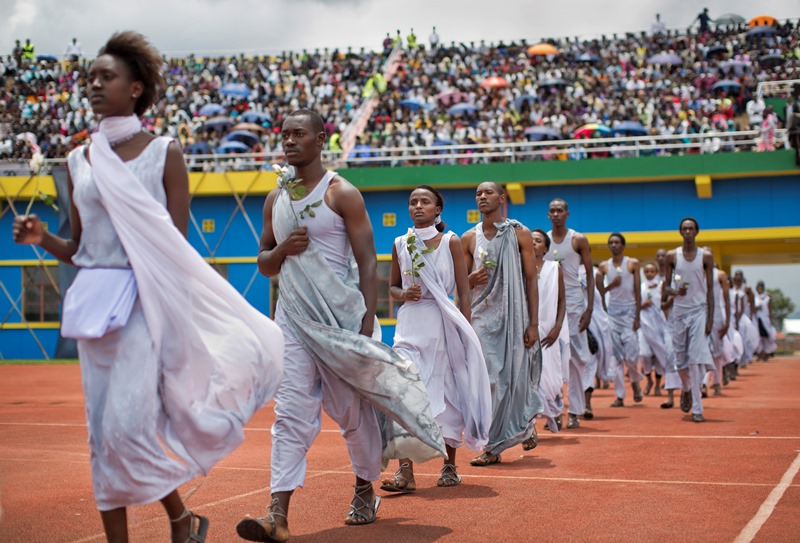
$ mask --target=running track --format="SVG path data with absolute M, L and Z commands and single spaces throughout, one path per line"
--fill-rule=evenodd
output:
M 800 358 L 780 358 L 751 366 L 717 398 L 706 399 L 706 424 L 693 424 L 678 409 L 662 410 L 658 406 L 663 398 L 647 396 L 642 404 L 617 410 L 607 406 L 614 399 L 611 389 L 596 392 L 594 420 L 555 436 L 542 430 L 539 448 L 526 454 L 518 447 L 503 454 L 503 464 L 482 468 L 469 467 L 467 451 L 458 458 L 463 485 L 452 489 L 437 489 L 438 461 L 417 467 L 417 494 L 384 497 L 377 524 L 348 528 L 342 523 L 351 495 L 352 478 L 345 445 L 329 419 L 310 453 L 307 487 L 294 495 L 290 520 L 293 542 L 321 543 L 338 542 L 398 543 L 515 541 L 624 542 L 645 541 L 754 542 L 798 542 L 800 536 Z M 0 366 L 0 502 L 3 508 L 0 543 L 103 542 L 101 523 L 93 504 L 78 366 Z M 262 515 L 268 498 L 270 408 L 265 408 L 249 424 L 245 443 L 213 471 L 189 502 L 190 508 L 211 518 L 210 542 L 236 542 L 235 525 L 245 513 Z M 168 525 L 159 504 L 129 509 L 132 542 L 167 541 Z

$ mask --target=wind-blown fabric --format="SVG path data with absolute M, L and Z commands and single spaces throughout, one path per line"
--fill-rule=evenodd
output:
M 286 257 L 281 268 L 280 295 L 281 309 L 294 336 L 316 359 L 318 364 L 347 384 L 385 416 L 398 424 L 441 456 L 447 456 L 440 430 L 431 413 L 429 398 L 416 366 L 396 353 L 382 342 L 364 336 L 359 333 L 366 308 L 363 297 L 358 287 L 358 271 L 351 254 L 351 266 L 347 276 L 341 279 L 334 273 L 326 259 L 311 240 L 302 254 Z M 287 191 L 281 190 L 273 206 L 272 224 L 276 242 L 281 243 L 297 226 Z
M 213 465 L 238 446 L 244 438 L 243 427 L 255 412 L 272 398 L 282 378 L 283 336 L 277 325 L 250 305 L 229 283 L 212 269 L 193 248 L 174 225 L 166 208 L 153 198 L 111 148 L 105 134 L 114 132 L 115 125 L 109 118 L 101 123 L 100 132 L 92 136 L 91 160 L 99 192 L 135 274 L 144 315 L 154 347 L 161 360 L 161 392 L 164 414 L 159 421 L 159 434 L 167 446 L 196 473 L 207 473 Z
M 524 332 L 530 321 L 527 300 L 526 286 L 523 274 L 517 238 L 515 230 L 523 226 L 517 221 L 508 219 L 501 223 L 495 223 L 497 235 L 487 243 L 487 251 L 497 262 L 496 268 L 491 271 L 488 284 L 474 295 L 472 306 L 472 324 L 481 342 L 492 389 L 493 417 L 486 452 L 497 454 L 527 439 L 532 433 L 531 420 L 543 411 L 543 405 L 538 393 L 542 367 L 541 345 L 538 341 L 530 348 L 524 346 Z
M 452 374 L 458 396 L 456 406 L 464 420 L 464 442 L 471 450 L 482 450 L 487 443 L 492 417 L 492 404 L 488 373 L 481 348 L 480 342 L 472 326 L 448 296 L 445 286 L 454 282 L 453 278 L 445 278 L 432 260 L 431 256 L 423 252 L 427 248 L 417 235 L 415 243 L 416 250 L 426 265 L 419 269 L 419 278 L 422 285 L 433 298 L 441 313 L 444 329 L 443 335 L 446 341 L 449 370 Z M 400 269 L 411 269 L 411 259 L 407 249 L 407 236 L 398 238 L 397 251 Z M 431 394 L 431 406 L 435 416 L 445 410 L 444 391 L 440 385 L 436 391 L 428 390 Z M 446 236 L 441 243 L 447 243 L 450 238 Z

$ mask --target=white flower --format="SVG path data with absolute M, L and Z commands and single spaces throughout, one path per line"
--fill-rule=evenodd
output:
M 44 157 L 40 152 L 35 152 L 32 157 L 29 163 L 29 166 L 35 175 L 38 175 L 44 165 Z
M 479 248 L 478 253 L 478 255 L 481 260 L 485 260 L 488 255 L 488 253 L 485 249 L 481 248 Z
M 280 175 L 283 173 L 283 169 L 280 165 L 276 164 L 272 164 L 272 169 L 276 174 Z

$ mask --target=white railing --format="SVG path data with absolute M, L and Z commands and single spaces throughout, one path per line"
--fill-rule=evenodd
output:
M 765 95 L 788 94 L 791 92 L 793 85 L 797 84 L 800 85 L 800 79 L 796 79 L 792 80 L 770 81 L 763 81 L 758 83 L 756 93 L 759 99 L 763 98 Z
M 531 142 L 451 145 L 423 147 L 389 147 L 352 150 L 347 158 L 343 158 L 339 152 L 323 151 L 322 159 L 325 164 L 332 165 L 343 162 L 349 167 L 461 164 L 499 162 L 521 162 L 556 159 L 558 155 L 566 154 L 570 160 L 596 159 L 603 157 L 634 157 L 694 153 L 707 154 L 754 150 L 758 142 L 759 130 L 691 134 L 580 139 Z M 272 164 L 286 162 L 282 150 L 255 154 L 230 154 L 186 155 L 187 168 L 194 172 L 248 171 L 270 169 Z M 27 161 L 0 161 L 0 175 L 31 175 Z M 786 142 L 787 130 L 778 129 L 775 136 L 775 141 Z M 46 159 L 46 167 L 65 164 L 66 159 Z

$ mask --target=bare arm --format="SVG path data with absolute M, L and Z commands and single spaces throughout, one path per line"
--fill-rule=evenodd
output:
M 633 327 L 634 330 L 638 330 L 640 323 L 641 301 L 641 287 L 639 269 L 640 265 L 638 259 L 629 259 L 630 272 L 633 274 L 634 282 L 633 288 L 636 307 L 636 314 Z
M 529 315 L 530 320 L 525 333 L 525 345 L 528 347 L 532 346 L 539 338 L 538 333 L 538 310 L 539 306 L 538 281 L 532 237 L 529 229 L 525 227 L 515 229 L 519 248 L 523 274 L 525 278 Z
M 71 232 L 70 239 L 63 239 L 45 230 L 41 221 L 36 215 L 24 216 L 20 215 L 15 218 L 12 227 L 12 237 L 16 243 L 34 245 L 38 245 L 52 255 L 58 260 L 67 264 L 73 265 L 72 258 L 77 253 L 82 233 L 81 220 L 73 198 L 73 186 L 71 178 L 68 170 L 67 177 L 70 195 L 70 208 L 71 218 L 70 222 Z
M 607 271 L 607 263 L 603 261 L 598 267 L 597 272 L 595 276 L 595 283 L 601 297 L 601 301 L 603 308 L 607 311 L 605 299 L 605 294 L 608 290 L 605 285 L 605 275 Z M 588 286 L 588 279 L 587 284 Z
M 666 305 L 670 302 L 669 298 L 673 293 L 669 285 L 671 285 L 675 259 L 675 255 L 674 251 L 669 251 L 666 256 L 665 263 L 665 273 L 664 280 L 662 284 L 662 309 L 670 307 Z
M 704 249 L 703 252 L 703 261 L 707 291 L 707 319 L 705 331 L 706 336 L 710 334 L 713 326 L 714 310 L 713 272 L 713 256 L 711 252 Z
M 557 264 L 558 280 L 558 292 L 557 311 L 555 323 L 552 329 L 548 333 L 546 337 L 541 340 L 542 348 L 548 348 L 555 344 L 558 340 L 563 324 L 564 317 L 566 312 L 565 303 L 565 295 L 563 277 L 563 272 L 561 266 Z
M 418 301 L 421 297 L 421 289 L 420 285 L 412 285 L 407 289 L 403 289 L 402 282 L 402 272 L 399 266 L 399 258 L 397 252 L 396 245 L 393 243 L 392 254 L 392 260 L 390 274 L 390 294 L 393 299 L 403 301 Z
M 457 236 L 453 235 L 450 240 L 449 248 L 453 259 L 454 272 L 455 278 L 459 309 L 467 320 L 471 322 L 470 286 L 466 264 L 464 260 L 461 240 Z
M 171 217 L 174 224 L 183 235 L 187 238 L 190 211 L 189 178 L 183 154 L 177 143 L 173 141 L 168 148 L 163 178 L 163 183 L 167 201 L 167 210 Z
M 361 335 L 371 336 L 374 328 L 374 320 L 377 301 L 377 260 L 372 227 L 362 195 L 354 186 L 337 176 L 338 182 L 331 186 L 335 207 L 342 217 L 359 271 L 359 287 L 365 302 L 366 310 L 362 323 Z
M 725 308 L 725 324 L 723 328 L 720 332 L 721 337 L 722 336 L 726 335 L 731 323 L 731 309 L 730 302 L 728 278 L 726 274 L 720 272 L 719 276 L 719 280 L 721 284 Z
M 573 247 L 580 255 L 586 273 L 587 287 L 587 307 L 580 319 L 579 331 L 582 332 L 588 328 L 590 323 L 594 304 L 595 284 L 594 277 L 592 273 L 592 269 L 591 250 L 587 238 L 582 234 L 577 234 L 573 236 Z M 577 242 L 578 248 L 574 247 Z
M 308 239 L 305 227 L 294 230 L 280 245 L 276 242 L 272 225 L 272 208 L 280 189 L 275 189 L 266 197 L 263 212 L 263 228 L 260 241 L 257 263 L 260 273 L 268 277 L 274 276 L 280 273 L 281 266 L 286 257 L 302 253 L 308 247 Z

